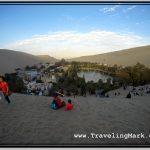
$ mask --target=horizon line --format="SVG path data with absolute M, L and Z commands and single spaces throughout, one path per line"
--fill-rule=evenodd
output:
M 27 52 L 17 50 L 4 48 L 4 49 L 3 48 L 1 49 L 0 50 L 4 50 L 12 51 L 23 53 L 35 56 L 47 56 L 52 57 L 59 60 L 63 59 L 67 60 L 76 58 L 85 57 L 98 55 L 112 53 L 116 52 L 123 51 L 130 49 L 137 48 L 141 47 L 150 46 L 150 44 L 146 45 L 144 45 L 132 47 L 124 49 L 110 51 L 108 52 L 97 53 L 95 54 L 83 55 L 75 57 L 67 57 L 69 58 L 65 57 L 67 58 L 61 57 L 61 58 L 49 55 L 50 54 L 42 54 L 38 55 Z

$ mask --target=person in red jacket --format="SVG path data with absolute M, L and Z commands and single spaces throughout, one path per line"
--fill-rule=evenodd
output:
M 7 102 L 10 103 L 9 94 L 9 87 L 7 82 L 6 82 L 4 77 L 0 77 L 0 90 L 2 91 Z
M 60 101 L 62 100 L 58 97 L 58 93 L 56 93 L 54 97 L 54 99 L 56 102 L 58 106 L 58 108 L 62 108 L 61 107 L 65 106 L 65 102 L 64 101 Z
M 66 110 L 67 111 L 68 110 L 72 110 L 74 106 L 73 105 L 70 99 L 68 101 L 68 105 L 67 103 L 65 111 Z

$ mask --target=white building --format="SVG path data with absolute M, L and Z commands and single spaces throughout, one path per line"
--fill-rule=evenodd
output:
M 30 81 L 34 79 L 35 78 L 37 78 L 38 74 L 37 70 L 28 70 L 30 71 L 25 71 L 25 79 Z

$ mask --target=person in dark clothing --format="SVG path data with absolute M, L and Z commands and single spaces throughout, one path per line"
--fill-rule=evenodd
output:
M 131 98 L 131 93 L 129 92 L 126 97 L 127 98 Z
M 106 97 L 109 98 L 109 94 L 107 94 Z

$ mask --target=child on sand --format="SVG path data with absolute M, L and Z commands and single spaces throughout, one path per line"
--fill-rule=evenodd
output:
M 65 111 L 66 110 L 67 111 L 68 110 L 72 110 L 73 109 L 73 105 L 70 99 L 68 101 L 68 105 L 67 103 Z

